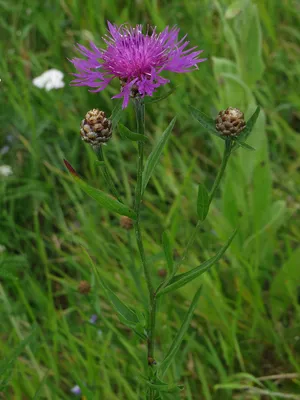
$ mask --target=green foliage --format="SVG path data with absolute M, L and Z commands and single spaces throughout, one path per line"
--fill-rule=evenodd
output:
M 166 146 L 168 139 L 172 131 L 176 121 L 176 117 L 175 119 L 174 117 L 166 129 L 161 136 L 159 140 L 154 147 L 147 160 L 145 166 L 143 173 L 142 190 L 144 192 L 151 177 L 155 168 L 158 163 L 163 151 L 165 146 Z
M 135 212 L 117 200 L 114 199 L 108 195 L 104 192 L 94 188 L 89 185 L 82 180 L 70 164 L 64 159 L 65 164 L 75 181 L 82 190 L 96 201 L 100 206 L 117 213 L 131 218 L 136 219 Z
M 209 209 L 209 202 L 210 204 L 209 198 L 209 194 L 205 186 L 201 184 L 200 183 L 198 187 L 197 206 L 197 214 L 200 220 L 203 221 L 204 221 L 208 213 Z
M 192 318 L 200 296 L 201 294 L 201 286 L 197 291 L 185 316 L 181 326 L 176 335 L 166 355 L 161 363 L 159 367 L 158 374 L 161 378 L 164 376 L 171 364 L 178 351 L 185 334 L 190 326 L 190 322 Z
M 148 137 L 144 135 L 137 133 L 131 131 L 122 124 L 120 123 L 118 126 L 121 137 L 126 138 L 132 141 L 139 141 L 146 142 L 148 139 Z

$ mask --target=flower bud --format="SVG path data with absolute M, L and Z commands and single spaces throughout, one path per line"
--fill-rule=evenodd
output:
M 120 219 L 120 225 L 123 229 L 128 230 L 132 229 L 133 225 L 133 220 L 130 218 L 126 216 L 122 216 Z
M 105 113 L 98 109 L 94 109 L 89 111 L 86 115 L 84 120 L 82 120 L 81 125 L 80 133 L 83 140 L 91 145 L 96 147 L 107 142 L 111 138 L 112 134 L 112 123 L 110 119 L 106 118 Z
M 246 124 L 244 118 L 244 114 L 240 110 L 236 108 L 229 107 L 225 110 L 220 111 L 216 119 L 216 128 L 222 136 L 238 136 L 243 129 L 245 128 Z
M 88 294 L 90 292 L 91 288 L 91 286 L 89 282 L 85 280 L 83 280 L 79 282 L 78 288 L 78 292 L 82 294 Z

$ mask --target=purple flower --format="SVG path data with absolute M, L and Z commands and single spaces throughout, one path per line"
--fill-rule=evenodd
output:
M 78 395 L 82 394 L 81 393 L 81 390 L 79 386 L 77 385 L 76 385 L 70 390 L 73 394 Z
M 95 314 L 92 314 L 89 320 L 89 321 L 91 324 L 95 324 L 98 318 L 99 317 Z
M 71 60 L 78 73 L 72 74 L 77 78 L 71 82 L 76 86 L 87 86 L 92 88 L 91 92 L 98 92 L 104 90 L 109 83 L 115 78 L 119 78 L 122 86 L 121 92 L 112 98 L 123 98 L 123 108 L 128 106 L 131 91 L 138 92 L 142 98 L 146 95 L 151 96 L 159 86 L 167 84 L 169 80 L 160 76 L 161 72 L 165 70 L 177 73 L 184 73 L 197 69 L 197 64 L 206 60 L 197 58 L 202 51 L 195 51 L 195 47 L 187 49 L 189 42 L 185 40 L 186 35 L 178 41 L 179 29 L 166 27 L 161 33 L 157 33 L 154 27 L 151 34 L 148 27 L 146 34 L 142 34 L 142 24 L 135 27 L 124 25 L 119 27 L 108 22 L 109 33 L 103 38 L 107 49 L 100 49 L 91 41 L 89 49 L 79 44 L 76 46 L 85 59 L 75 58 Z

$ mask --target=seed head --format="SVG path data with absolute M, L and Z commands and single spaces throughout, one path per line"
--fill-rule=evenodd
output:
M 126 216 L 122 216 L 120 219 L 120 225 L 123 229 L 128 230 L 132 229 L 133 225 L 133 220 L 130 218 Z
M 79 282 L 78 288 L 78 292 L 82 294 L 88 294 L 90 292 L 91 288 L 91 286 L 89 282 L 85 280 L 83 280 Z
M 107 118 L 104 112 L 97 109 L 92 109 L 86 114 L 85 119 L 82 120 L 81 125 L 80 133 L 83 140 L 88 143 L 96 147 L 107 142 L 111 138 L 112 134 L 112 125 L 111 120 Z
M 225 110 L 220 111 L 216 119 L 216 128 L 221 134 L 221 135 L 230 137 L 231 136 L 238 136 L 243 129 L 245 128 L 246 124 L 244 118 L 244 114 L 237 108 L 229 107 Z

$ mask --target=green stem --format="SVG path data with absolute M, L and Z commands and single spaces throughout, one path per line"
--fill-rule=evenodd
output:
M 156 295 L 163 289 L 168 285 L 186 259 L 190 250 L 194 243 L 201 226 L 202 221 L 198 220 L 194 230 L 187 244 L 182 256 L 179 261 L 175 265 L 173 270 L 169 277 L 159 286 L 156 292 Z M 232 143 L 230 139 L 226 139 L 225 144 L 222 162 L 218 173 L 211 190 L 209 196 L 209 203 L 210 205 L 218 188 L 225 171 L 226 166 L 231 153 Z
M 217 176 L 215 180 L 209 195 L 209 204 L 210 204 L 219 186 L 221 180 L 224 174 L 227 163 L 230 156 L 232 147 L 232 143 L 231 139 L 225 139 L 225 144 L 223 156 L 222 163 Z
M 139 251 L 148 290 L 149 300 L 148 338 L 148 365 L 151 366 L 154 358 L 154 335 L 156 315 L 156 298 L 151 279 L 150 272 L 146 260 L 141 232 L 140 215 L 141 205 L 143 197 L 142 188 L 143 169 L 144 147 L 144 142 L 138 142 L 138 156 L 137 179 L 135 198 L 135 204 L 134 206 L 137 217 L 135 223 L 135 231 L 137 244 Z M 134 99 L 134 101 L 137 123 L 137 133 L 144 134 L 144 119 L 145 107 L 142 99 Z M 153 400 L 156 392 L 150 388 L 149 395 L 149 400 Z M 152 375 L 151 367 L 149 368 L 149 379 Z
M 122 201 L 117 189 L 116 188 L 112 178 L 106 165 L 105 158 L 104 160 L 104 155 L 102 147 L 102 145 L 99 145 L 99 146 L 95 148 L 95 152 L 99 161 L 103 163 L 102 167 L 102 171 L 104 176 L 104 178 L 111 192 L 116 198 L 118 201 L 122 202 Z

